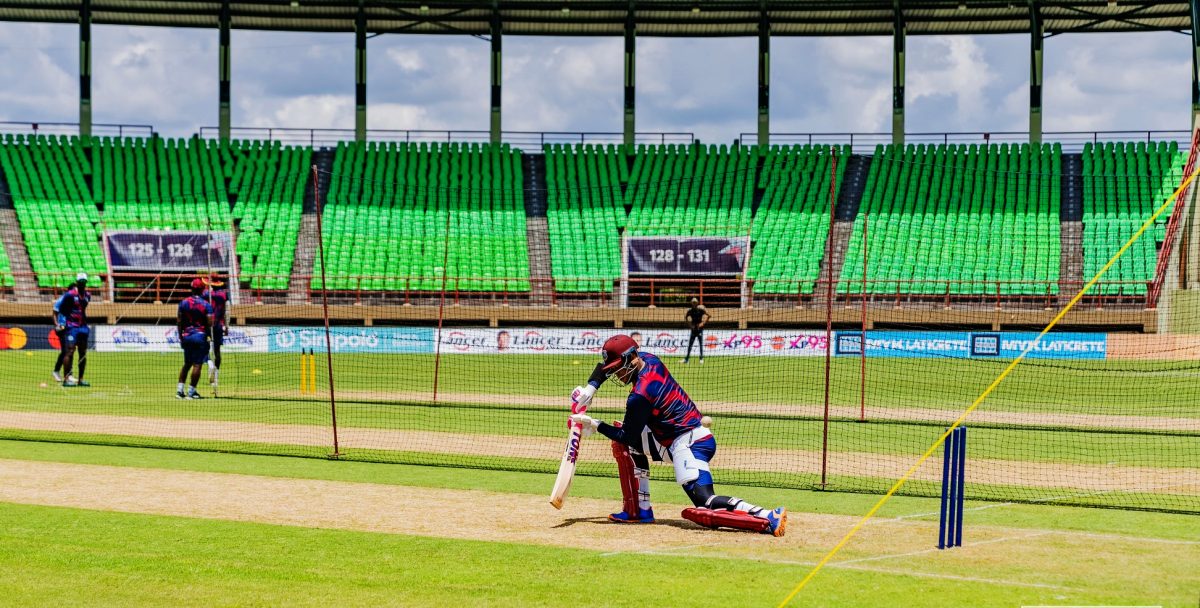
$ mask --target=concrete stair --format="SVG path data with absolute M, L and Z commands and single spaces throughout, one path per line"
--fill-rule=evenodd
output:
M 287 304 L 296 305 L 309 303 L 309 282 L 315 265 L 314 261 L 319 252 L 318 245 L 317 217 L 315 213 L 303 213 L 301 221 L 301 226 L 297 241 L 287 300 Z
M 526 238 L 531 284 L 531 304 L 537 306 L 549 306 L 553 301 L 553 276 L 549 242 L 545 178 L 545 156 L 538 154 L 525 154 L 522 159 L 522 167 L 524 175 L 524 201 L 526 213 Z
M 1061 225 L 1061 238 L 1059 288 L 1059 305 L 1065 305 L 1083 285 L 1083 257 L 1082 240 L 1084 227 L 1081 221 L 1063 221 Z
M 823 305 L 828 303 L 828 281 L 832 281 L 834 285 L 833 289 L 835 299 L 837 292 L 837 286 L 845 259 L 850 237 L 853 232 L 853 221 L 835 221 L 830 246 L 832 250 L 827 250 L 821 262 L 817 283 L 813 296 L 813 303 Z
M 318 192 L 314 190 L 312 181 L 310 179 L 305 189 L 301 225 L 297 240 L 287 299 L 287 304 L 293 305 L 310 303 L 310 281 L 315 266 L 314 262 L 319 250 L 316 209 L 316 203 Z M 326 203 L 330 185 L 334 154 L 333 150 L 324 148 L 314 151 L 312 157 L 312 164 L 317 166 L 320 179 L 320 200 Z
M 17 301 L 35 302 L 39 300 L 40 296 L 29 258 L 19 226 L 15 210 L 10 208 L 0 208 L 0 236 L 14 276 L 14 292 Z

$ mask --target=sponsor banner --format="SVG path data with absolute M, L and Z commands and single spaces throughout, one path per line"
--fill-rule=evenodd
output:
M 57 350 L 59 346 L 57 335 L 54 335 L 52 327 L 48 325 L 42 326 L 22 326 L 0 325 L 0 350 Z
M 900 357 L 909 358 L 930 357 L 953 358 L 1016 358 L 1037 339 L 1038 334 L 1033 332 L 908 332 L 868 331 L 866 338 L 866 356 L 871 357 Z M 1104 359 L 1107 351 L 1107 335 L 1100 333 L 1051 333 L 1042 338 L 1025 357 L 1041 359 Z M 862 356 L 863 342 L 861 332 L 837 332 L 835 340 L 835 354 L 841 356 Z
M 99 325 L 92 328 L 91 337 L 91 347 L 98 352 L 181 352 L 177 329 L 173 326 L 129 325 Z M 269 329 L 264 327 L 229 326 L 226 330 L 222 348 L 222 353 L 251 352 L 266 353 L 269 347 Z
M 127 232 L 115 231 L 107 234 L 105 239 L 112 271 L 147 271 L 160 272 L 167 270 L 190 272 L 201 269 L 217 269 L 225 271 L 230 270 L 233 257 L 232 237 L 229 232 L 197 232 L 177 231 L 167 232 L 145 231 Z
M 686 330 L 629 329 L 515 328 L 489 329 L 453 328 L 443 330 L 440 350 L 444 354 L 554 354 L 599 355 L 604 341 L 613 335 L 623 333 L 630 335 L 641 347 L 643 351 L 663 356 L 682 356 L 686 354 L 690 333 Z M 704 356 L 738 355 L 783 356 L 811 356 L 824 355 L 826 350 L 826 336 L 815 332 L 718 330 L 704 332 Z M 698 357 L 699 347 L 693 346 L 693 355 Z
M 749 250 L 749 239 L 745 237 L 632 237 L 627 240 L 627 268 L 630 275 L 742 275 Z
M 332 327 L 330 331 L 330 342 L 333 353 L 379 353 L 383 354 L 434 353 L 434 330 L 430 328 L 374 327 Z M 325 329 L 317 327 L 271 327 L 270 332 L 270 352 L 297 352 L 310 349 L 324 351 L 327 343 Z

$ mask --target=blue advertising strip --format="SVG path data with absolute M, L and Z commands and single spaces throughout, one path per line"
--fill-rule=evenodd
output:
M 1032 332 L 912 332 L 869 331 L 866 338 L 866 356 L 871 357 L 921 358 L 992 358 L 1011 359 L 1017 357 L 1035 342 L 1039 334 Z M 1106 357 L 1107 335 L 1102 333 L 1049 333 L 1039 341 L 1025 357 L 1041 359 L 1102 359 Z M 839 356 L 862 356 L 862 332 L 837 332 L 835 339 L 835 354 Z
M 430 328 L 411 328 L 336 327 L 329 329 L 333 353 L 421 354 L 434 352 L 434 330 Z M 298 352 L 309 349 L 325 350 L 326 346 L 325 328 L 271 327 L 270 332 L 269 352 Z

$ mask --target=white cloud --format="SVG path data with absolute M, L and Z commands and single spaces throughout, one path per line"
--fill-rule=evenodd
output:
M 1045 46 L 1045 124 L 1048 131 L 1149 129 L 1154 130 L 1188 130 L 1190 117 L 1190 39 L 1185 36 L 1166 34 L 1125 34 L 1052 37 Z
M 425 63 L 420 53 L 414 49 L 406 49 L 390 48 L 385 51 L 388 60 L 405 72 L 415 72 L 420 70 L 425 67 Z
M 275 107 L 247 104 L 242 107 L 246 114 L 244 121 L 249 127 L 274 127 L 278 126 L 314 128 L 352 128 L 354 124 L 354 105 L 352 97 L 331 95 L 303 95 L 284 100 L 281 106 Z
M 1188 36 L 1161 34 L 1062 35 L 1046 40 L 1044 122 L 1046 130 L 1186 129 L 1189 116 L 1190 48 Z M 217 36 L 215 30 L 95 26 L 93 47 L 94 119 L 98 122 L 155 125 L 163 134 L 184 136 L 217 122 Z M 352 35 L 234 31 L 232 56 L 234 125 L 353 128 L 354 55 Z M 694 132 L 706 141 L 725 142 L 756 128 L 756 41 L 752 39 L 638 39 L 638 130 Z M 1028 109 L 1028 37 L 913 37 L 908 38 L 908 131 L 1025 130 Z M 772 39 L 772 129 L 777 132 L 855 132 L 891 130 L 891 38 Z M 387 35 L 369 40 L 368 115 L 370 128 L 487 130 L 489 122 L 489 44 L 471 37 Z M 505 39 L 503 127 L 507 130 L 621 131 L 623 50 L 619 38 L 543 38 L 510 36 Z M 78 116 L 77 26 L 0 22 L 0 120 L 75 122 Z

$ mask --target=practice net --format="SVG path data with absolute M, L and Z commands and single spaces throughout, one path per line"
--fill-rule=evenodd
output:
M 550 146 L 525 153 L 505 146 L 348 144 L 312 153 L 312 174 L 292 172 L 293 185 L 244 217 L 233 217 L 241 268 L 215 390 L 204 367 L 199 401 L 174 398 L 182 357 L 174 321 L 186 282 L 153 292 L 145 280 L 115 303 L 93 292 L 86 388 L 61 386 L 50 378 L 60 343 L 48 325 L 11 326 L 0 338 L 1 437 L 289 455 L 553 473 L 562 455 L 571 388 L 586 382 L 606 337 L 625 332 L 662 361 L 707 416 L 719 446 L 712 465 L 716 483 L 883 493 L 1017 357 L 1023 358 L 968 419 L 967 498 L 1188 512 L 1200 509 L 1200 292 L 1186 288 L 1186 204 L 1168 204 L 1195 160 L 1172 143 L 1093 143 L 1070 153 L 1055 144 L 884 146 L 867 156 L 828 146 Z M 685 271 L 630 275 L 622 244 L 627 237 L 726 237 L 750 242 L 740 277 Z M 615 475 L 607 439 L 585 438 L 577 474 Z M 626 389 L 610 381 L 601 388 L 589 412 L 606 420 L 621 419 Z M 935 457 L 917 471 L 904 494 L 937 496 L 942 465 Z M 684 314 L 695 296 L 711 316 L 698 345 L 692 345 Z M 1038 334 L 1069 304 L 1073 307 L 1044 337 Z M 672 469 L 659 466 L 653 478 L 672 483 Z M 263 225 L 277 220 L 288 240 Z

